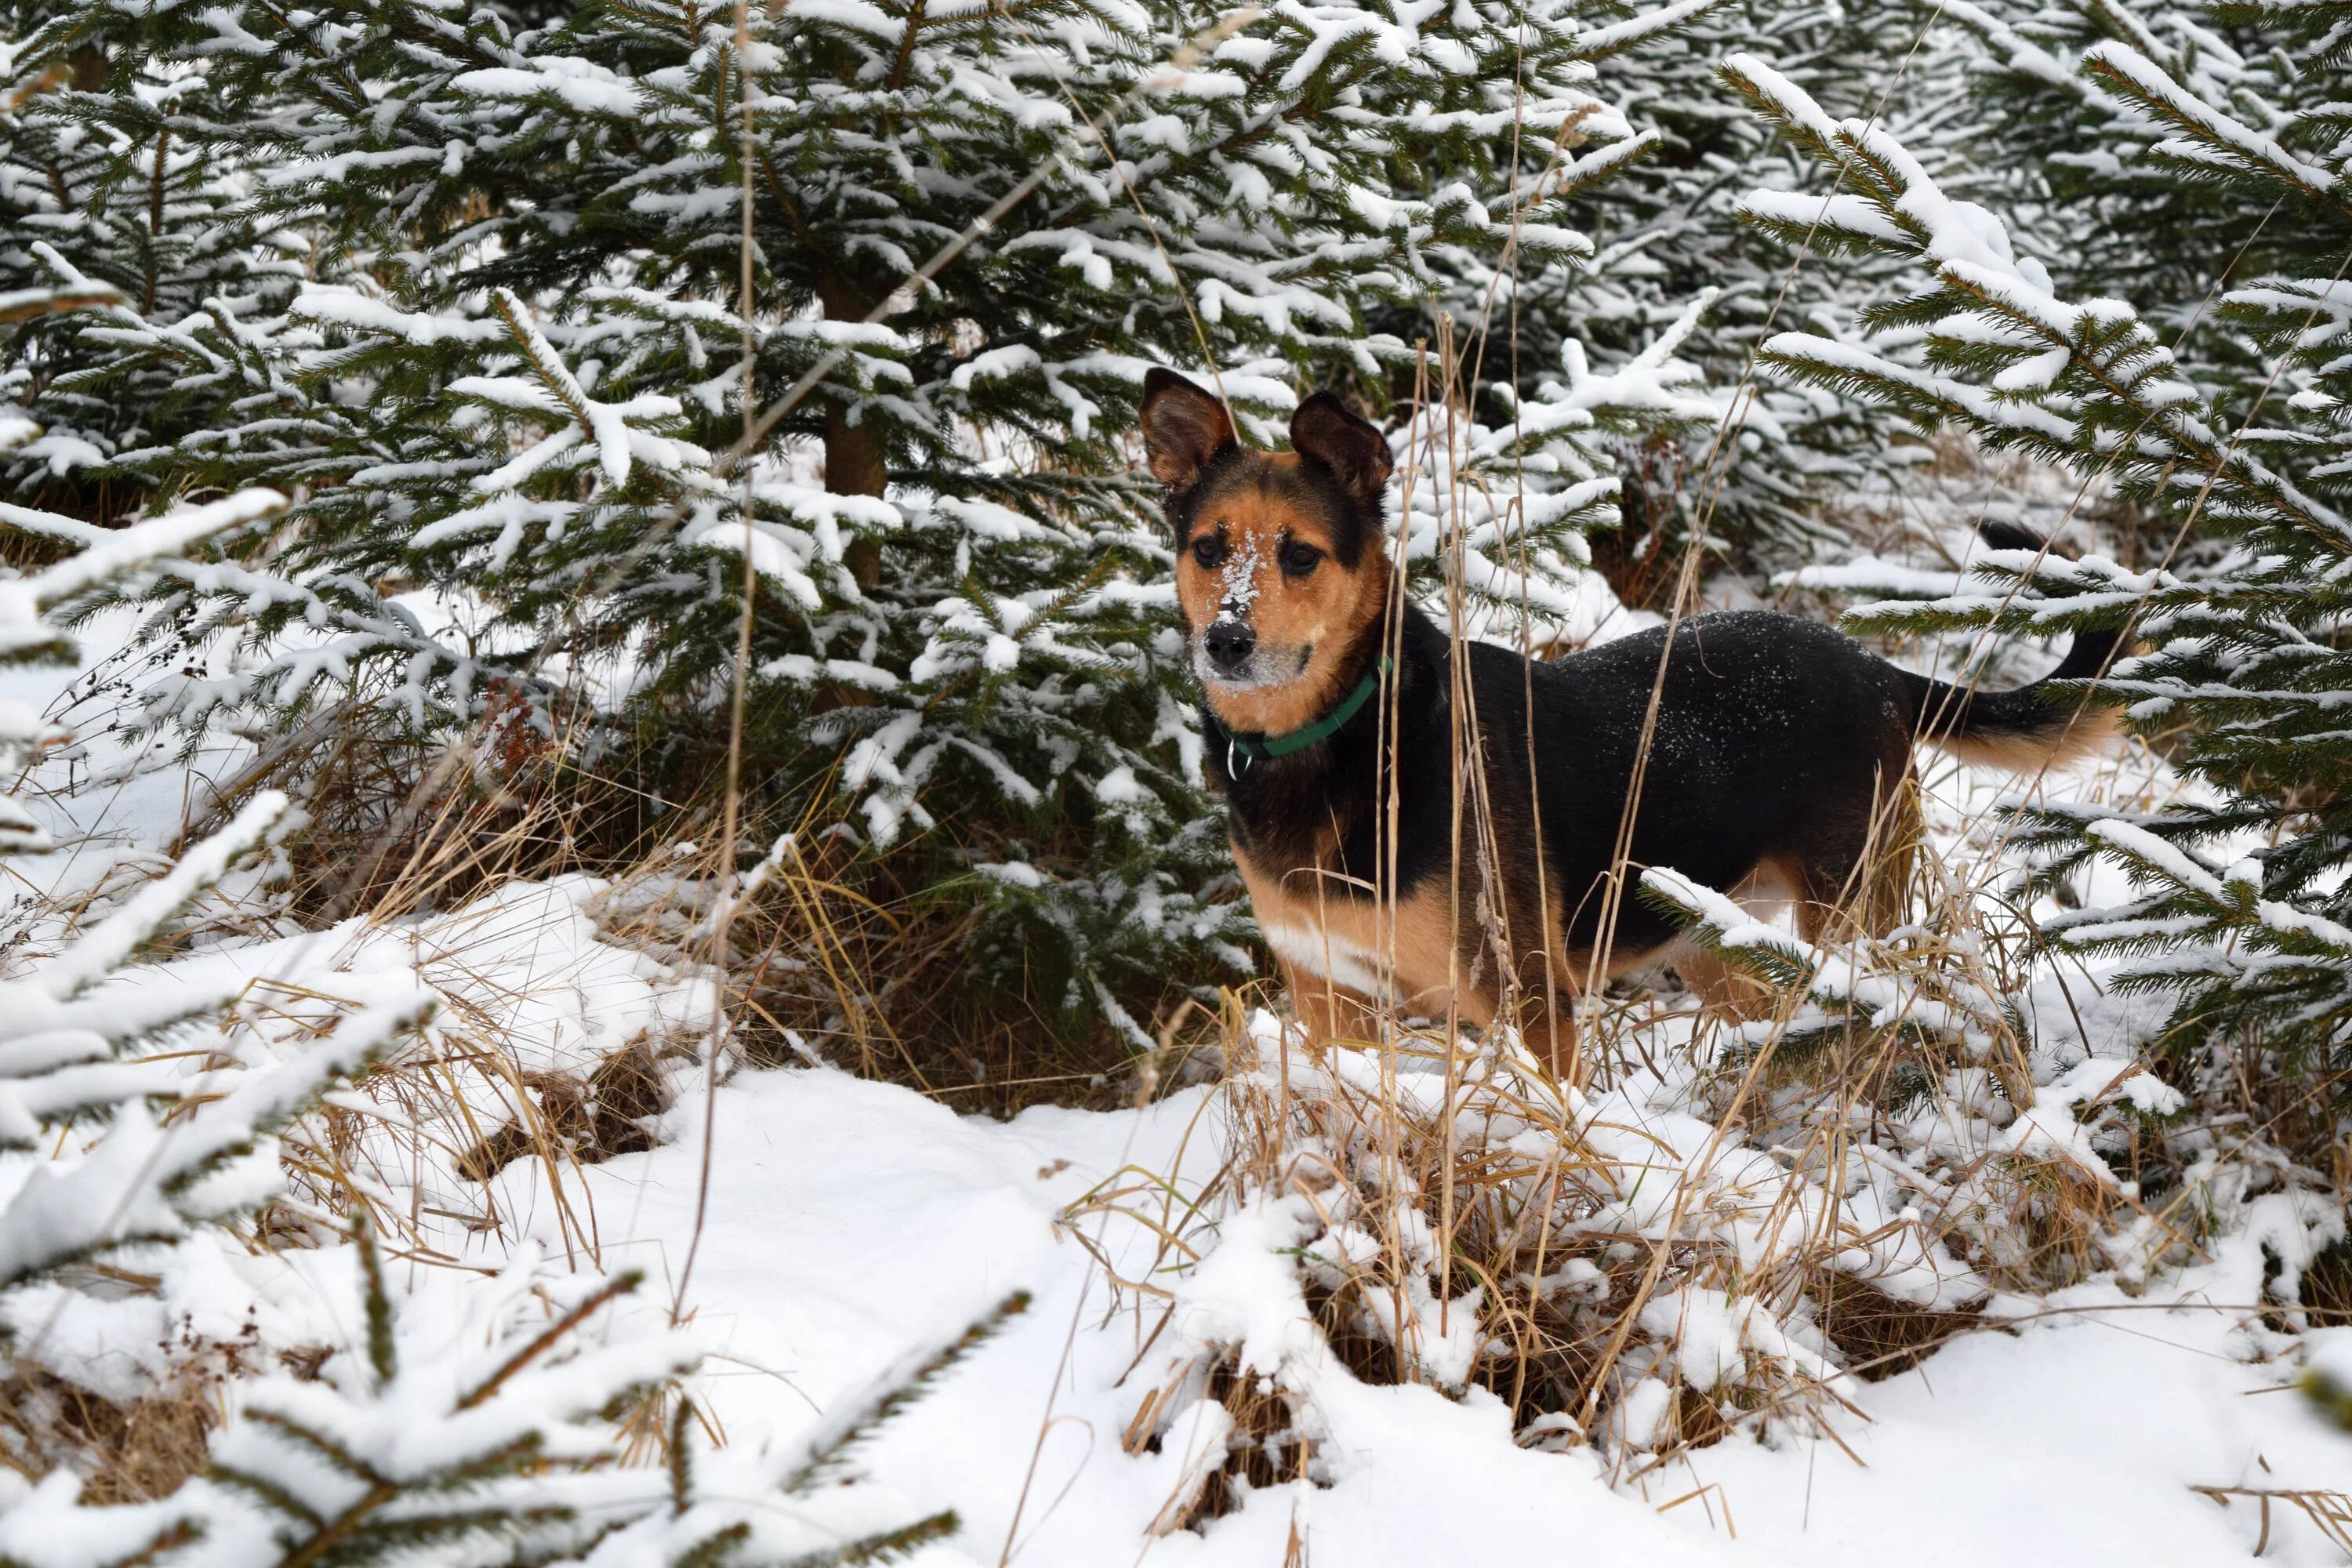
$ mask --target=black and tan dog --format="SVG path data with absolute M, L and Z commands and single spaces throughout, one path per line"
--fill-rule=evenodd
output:
M 1606 896 L 1667 634 L 1662 626 L 1548 663 L 1448 635 L 1409 600 L 1397 605 L 1382 521 L 1390 454 L 1381 434 L 1326 394 L 1306 399 L 1291 422 L 1292 454 L 1244 452 L 1222 402 L 1181 377 L 1157 369 L 1147 378 L 1141 428 L 1176 543 L 1178 601 L 1202 698 L 1211 777 L 1229 801 L 1232 844 L 1265 937 L 1281 959 L 1301 1019 L 1317 1037 L 1362 1037 L 1374 1006 L 1490 1023 L 1508 1005 L 1531 1045 L 1568 1070 L 1574 1044 L 1564 1001 L 1578 985 L 1662 961 L 1700 970 L 1668 922 L 1636 898 Z M 2035 769 L 2085 747 L 2104 731 L 2096 713 L 2076 723 L 2033 688 L 1979 695 L 1895 668 L 1825 626 L 1778 614 L 1738 611 L 1687 618 L 1675 631 L 1624 863 L 1670 867 L 1754 906 L 1793 907 L 1809 938 L 1841 915 L 1874 934 L 1899 923 L 1917 819 L 1911 770 L 1914 738 L 2009 769 Z M 2054 677 L 2095 677 L 2115 651 L 2113 637 L 2080 637 Z M 1475 777 L 1456 782 L 1456 734 L 1476 735 Z

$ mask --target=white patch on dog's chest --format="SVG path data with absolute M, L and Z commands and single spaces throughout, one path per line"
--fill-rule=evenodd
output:
M 1379 1003 L 1389 1004 L 1394 1000 L 1390 966 L 1384 955 L 1325 929 L 1265 922 L 1260 927 L 1269 945 L 1282 957 L 1305 971 Z

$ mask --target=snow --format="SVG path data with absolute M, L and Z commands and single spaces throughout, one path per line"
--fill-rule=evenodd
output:
M 1261 588 L 1261 578 L 1266 563 L 1261 560 L 1260 537 L 1256 531 L 1244 531 L 1231 548 L 1221 573 L 1222 592 L 1216 619 L 1220 621 L 1245 621 Z
M 2252 1508 L 2221 1510 L 2190 1485 L 2339 1485 L 2352 1444 L 2283 1392 L 2293 1368 L 2254 1358 L 2263 1335 L 2218 1270 L 2184 1276 L 2160 1300 L 2091 1290 L 2013 1330 L 1969 1335 L 1886 1383 L 1839 1385 L 1853 1407 L 1835 1442 L 1725 1442 L 1630 1486 L 1613 1487 L 1589 1448 L 1546 1454 L 1518 1447 L 1492 1395 L 1363 1384 L 1333 1362 L 1298 1312 L 1296 1277 L 1279 1254 L 1299 1233 L 1297 1215 L 1277 1203 L 1227 1219 L 1207 1263 L 1176 1286 L 1186 1331 L 1241 1343 L 1245 1363 L 1289 1376 L 1311 1395 L 1328 1483 L 1268 1487 L 1199 1533 L 1150 1534 L 1200 1447 L 1222 1436 L 1206 1407 L 1153 1453 L 1124 1454 L 1118 1441 L 1147 1390 L 1128 1380 L 1151 1320 L 1115 1302 L 1081 1233 L 1118 1266 L 1151 1253 L 1142 1227 L 1084 1207 L 1087 1195 L 1138 1169 L 1202 1181 L 1219 1158 L 1212 1089 L 1187 1089 L 1139 1111 L 1032 1110 L 1004 1124 L 956 1115 L 908 1090 L 822 1068 L 739 1073 L 709 1102 L 713 1198 L 689 1288 L 695 1324 L 716 1355 L 702 1386 L 734 1443 L 792 1439 L 910 1352 L 951 1334 L 1016 1289 L 1034 1292 L 1031 1309 L 864 1452 L 863 1468 L 916 1508 L 955 1507 L 964 1534 L 925 1562 L 992 1562 L 1008 1538 L 1035 1568 L 1138 1560 L 1207 1564 L 1278 1562 L 1294 1528 L 1314 1560 L 1370 1564 L 1509 1560 L 1573 1543 L 1599 1560 L 1672 1563 L 1875 1564 L 1891 1539 L 1921 1564 L 2024 1561 L 2209 1567 L 2251 1550 Z M 705 1126 L 702 1097 L 686 1093 L 665 1127 L 674 1142 L 578 1173 L 599 1225 L 603 1266 L 645 1266 L 665 1304 L 691 1235 Z M 2273 1552 L 2287 1563 L 2325 1562 L 2314 1537 L 2280 1520 Z M 556 1235 L 550 1200 L 539 1185 L 518 1211 L 530 1235 Z M 1710 1307 L 1727 1335 L 1757 1325 Z M 1653 1311 L 1694 1311 L 1688 1298 L 1662 1298 Z M 1667 1505 L 1703 1485 L 1710 1506 Z
M 458 90 L 489 98 L 552 98 L 583 113 L 634 118 L 645 108 L 639 89 L 606 68 L 579 58 L 542 55 L 534 59 L 534 68 L 493 68 L 459 73 L 450 82 Z
M 719 1345 L 713 1404 L 734 1435 L 795 1432 L 910 1349 L 957 1329 L 1015 1288 L 1034 1291 L 1036 1302 L 949 1385 L 902 1417 L 867 1456 L 872 1474 L 922 1507 L 954 1506 L 966 1521 L 961 1550 L 983 1562 L 1011 1535 L 1024 1564 L 1097 1564 L 1108 1556 L 1205 1563 L 1267 1562 L 1297 1519 L 1318 1558 L 1364 1563 L 1415 1563 L 1567 1538 L 1672 1563 L 1736 1562 L 1708 1541 L 1690 1539 L 1565 1459 L 1517 1450 L 1501 1405 L 1484 1394 L 1457 1404 L 1427 1387 L 1369 1387 L 1316 1353 L 1287 1265 L 1265 1249 L 1291 1232 L 1276 1215 L 1240 1217 L 1213 1257 L 1229 1260 L 1183 1287 L 1198 1326 L 1245 1340 L 1254 1365 L 1295 1363 L 1312 1384 L 1336 1479 L 1328 1489 L 1297 1485 L 1263 1493 L 1200 1538 L 1149 1534 L 1181 1476 L 1182 1441 L 1131 1458 L 1117 1443 L 1144 1390 L 1118 1381 L 1139 1350 L 1140 1324 L 1110 1307 L 1103 1279 L 1060 1219 L 1064 1207 L 1125 1167 L 1173 1170 L 1207 1092 L 1191 1089 L 1140 1112 L 1032 1111 L 1003 1125 L 956 1116 L 907 1090 L 823 1069 L 744 1074 L 714 1101 L 714 1205 L 693 1279 L 698 1324 Z M 587 1171 L 591 1197 L 608 1228 L 606 1258 L 674 1270 L 690 1222 L 701 1135 L 696 1104 L 673 1144 Z M 1083 1219 L 1118 1258 L 1146 1251 L 1140 1231 Z M 1194 1133 L 1193 1161 L 1214 1158 Z
M 1886 1541 L 1902 1541 L 1904 1562 L 1924 1568 L 1969 1568 L 2001 1562 L 2082 1564 L 2214 1564 L 2246 1560 L 2256 1542 L 2256 1508 L 2243 1499 L 2227 1510 L 2189 1489 L 2198 1486 L 2340 1489 L 2352 1443 L 2315 1417 L 2269 1368 L 2248 1364 L 2241 1327 L 2248 1314 L 2226 1304 L 2177 1310 L 2112 1298 L 2006 1332 L 1965 1337 L 1917 1368 L 1858 1393 L 1859 1418 L 1841 1436 L 1853 1458 L 1826 1441 L 1782 1453 L 1726 1443 L 1649 1480 L 1648 1494 L 1664 1498 L 1705 1484 L 1717 1487 L 1745 1544 L 1801 1546 L 1813 1563 L 1870 1562 Z M 2275 1505 L 2269 1561 L 2317 1566 L 2343 1560 L 2289 1505 Z
M 1675 28 L 1711 8 L 1720 0 L 1675 0 L 1670 4 L 1615 23 L 1579 32 L 1576 41 L 1579 52 L 1591 59 L 1623 50 Z

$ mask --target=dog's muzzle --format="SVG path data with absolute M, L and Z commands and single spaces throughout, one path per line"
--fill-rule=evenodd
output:
M 1223 618 L 1193 637 L 1192 653 L 1192 672 L 1203 684 L 1231 690 L 1249 690 L 1281 686 L 1298 679 L 1307 669 L 1313 646 L 1286 647 L 1264 645 L 1247 623 Z

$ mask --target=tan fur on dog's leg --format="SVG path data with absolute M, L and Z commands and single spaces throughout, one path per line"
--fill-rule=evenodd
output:
M 1773 988 L 1754 977 L 1729 966 L 1715 952 L 1687 940 L 1680 938 L 1654 957 L 1671 967 L 1709 1012 L 1738 1021 L 1751 1021 L 1770 1016 L 1780 995 Z
M 1538 1061 L 1545 1064 L 1556 1081 L 1574 1088 L 1580 1078 L 1580 1060 L 1572 989 L 1565 984 L 1558 984 L 1555 995 L 1540 981 L 1521 989 L 1513 1020 L 1528 1050 Z
M 1318 1049 L 1332 1042 L 1375 1043 L 1380 1039 L 1382 1011 L 1370 999 L 1286 959 L 1280 963 L 1295 1014 L 1306 1032 L 1310 1047 Z

